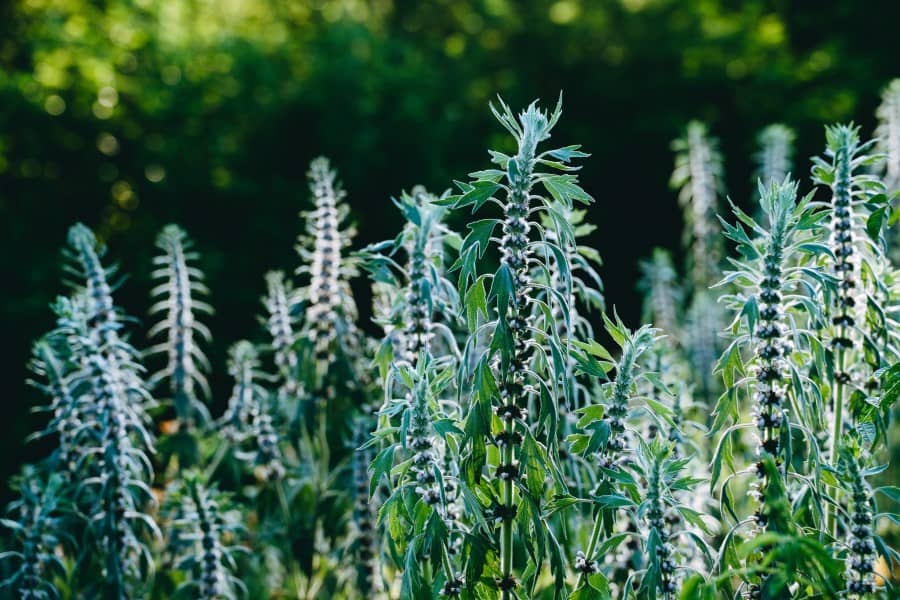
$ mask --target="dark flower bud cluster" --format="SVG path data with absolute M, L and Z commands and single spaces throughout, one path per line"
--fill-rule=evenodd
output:
M 529 312 L 529 301 L 532 285 L 530 270 L 531 256 L 529 233 L 532 226 L 528 219 L 529 211 L 529 199 L 527 188 L 530 171 L 530 166 L 527 172 L 521 174 L 523 181 L 513 182 L 513 192 L 504 209 L 503 234 L 500 247 L 501 263 L 507 266 L 512 277 L 514 293 L 510 301 L 506 317 L 513 342 L 513 350 L 508 371 L 502 379 L 502 386 L 507 395 L 505 403 L 522 404 L 526 390 L 526 371 L 530 355 L 528 330 L 531 324 L 531 316 Z M 521 188 L 514 187 L 518 184 Z
M 460 595 L 464 583 L 461 577 L 457 575 L 452 579 L 446 582 L 441 591 L 442 596 L 447 597 L 454 598 Z
M 847 590 L 851 598 L 860 598 L 874 591 L 874 561 L 877 554 L 873 538 L 874 514 L 870 488 L 862 473 L 857 459 L 848 452 L 844 456 L 844 463 L 850 484 L 851 495 L 851 507 L 847 540 L 848 556 L 846 560 L 846 569 Z
M 675 550 L 670 540 L 671 534 L 662 496 L 662 483 L 663 454 L 655 457 L 647 479 L 647 501 L 649 508 L 646 513 L 646 523 L 655 532 L 659 542 L 654 551 L 655 555 L 648 558 L 656 564 L 659 575 L 659 589 L 663 600 L 672 600 L 677 596 L 678 586 L 676 575 L 677 564 L 675 560 Z
M 279 446 L 279 437 L 274 427 L 271 415 L 266 412 L 261 404 L 257 404 L 254 408 L 253 427 L 253 436 L 256 442 L 256 462 L 261 466 L 260 473 L 265 481 L 276 481 L 282 479 L 286 472 L 283 456 Z
M 756 341 L 756 364 L 754 370 L 756 381 L 754 391 L 755 421 L 760 437 L 761 451 L 778 456 L 778 439 L 785 416 L 784 407 L 786 399 L 785 380 L 788 375 L 786 359 L 792 349 L 788 339 L 782 306 L 782 239 L 780 235 L 772 235 L 763 263 L 763 276 L 759 284 L 759 318 L 754 334 Z
M 602 451 L 601 461 L 605 460 L 608 464 L 600 464 L 610 469 L 619 457 L 625 452 L 629 445 L 628 436 L 626 432 L 626 420 L 628 413 L 628 404 L 633 391 L 638 356 L 643 349 L 634 343 L 629 342 L 624 345 L 615 380 L 612 386 L 611 399 L 605 418 L 609 426 L 610 433 L 606 446 Z
M 832 341 L 836 349 L 851 349 L 854 342 L 842 331 L 855 325 L 854 309 L 856 304 L 854 293 L 857 285 L 854 256 L 854 238 L 852 190 L 852 169 L 849 143 L 841 143 L 838 147 L 834 158 L 835 178 L 833 185 L 833 195 L 831 229 L 832 250 L 834 254 L 834 273 L 838 280 L 838 291 L 836 307 L 837 314 L 832 321 L 839 331 Z
M 356 449 L 353 456 L 354 504 L 353 516 L 356 536 L 355 551 L 358 562 L 356 566 L 357 578 L 357 588 L 362 594 L 374 593 L 379 585 L 378 575 L 378 552 L 379 544 L 374 503 L 370 501 L 370 482 L 368 468 L 373 458 L 372 448 L 363 447 L 369 436 L 368 429 L 369 415 L 360 415 L 356 426 L 355 439 Z
M 595 560 L 589 560 L 583 551 L 579 550 L 576 554 L 574 565 L 575 570 L 586 575 L 590 575 L 599 572 L 600 568 L 598 562 Z
M 228 517 L 228 501 L 227 497 L 205 486 L 195 474 L 189 474 L 182 485 L 172 490 L 172 494 L 179 502 L 175 509 L 176 518 L 173 522 L 172 544 L 176 545 L 177 567 L 191 574 L 192 578 L 186 585 L 196 590 L 196 598 L 203 600 L 216 600 L 239 597 L 237 590 L 245 591 L 244 586 L 235 575 L 234 547 L 226 542 L 241 531 Z
M 446 520 L 455 512 L 447 503 L 448 498 L 447 485 L 456 493 L 455 483 L 450 475 L 444 473 L 440 461 L 442 452 L 438 440 L 433 436 L 432 413 L 429 407 L 429 393 L 427 382 L 423 381 L 406 395 L 409 403 L 410 419 L 407 434 L 407 446 L 412 453 L 410 472 L 416 486 L 415 489 L 424 502 L 435 510 Z
M 409 265 L 409 279 L 405 298 L 407 315 L 404 332 L 405 346 L 405 359 L 414 365 L 419 354 L 423 351 L 428 351 L 432 337 L 430 286 L 428 281 L 426 248 L 414 248 L 410 254 Z

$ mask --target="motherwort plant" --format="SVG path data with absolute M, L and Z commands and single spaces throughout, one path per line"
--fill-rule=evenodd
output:
M 845 429 L 845 420 L 857 415 L 848 414 L 852 392 L 869 379 L 863 353 L 864 321 L 867 305 L 877 300 L 872 292 L 877 283 L 874 279 L 878 261 L 883 259 L 883 218 L 875 218 L 878 210 L 883 216 L 887 199 L 884 193 L 884 185 L 876 176 L 862 172 L 865 168 L 877 163 L 880 157 L 868 153 L 875 141 L 861 143 L 858 126 L 838 125 L 826 128 L 827 147 L 824 158 L 815 158 L 812 172 L 813 182 L 829 187 L 831 197 L 827 207 L 830 218 L 830 257 L 827 268 L 834 281 L 834 286 L 822 286 L 822 298 L 827 308 L 830 358 L 824 385 L 829 392 L 829 404 L 833 424 L 830 440 L 830 463 L 836 466 Z M 829 512 L 829 530 L 836 535 L 836 523 L 833 512 Z
M 847 528 L 846 549 L 847 553 L 846 588 L 850 598 L 863 598 L 874 591 L 874 560 L 876 556 L 875 537 L 875 518 L 876 512 L 871 490 L 861 466 L 864 451 L 856 444 L 850 443 L 841 447 L 838 462 L 840 471 L 843 475 L 851 492 Z
M 433 203 L 438 199 L 420 187 L 394 201 L 407 221 L 401 233 L 392 241 L 370 247 L 363 253 L 364 264 L 388 301 L 380 322 L 386 333 L 376 358 L 383 380 L 386 400 L 380 412 L 380 424 L 375 436 L 383 447 L 373 463 L 372 487 L 381 482 L 397 456 L 401 459 L 398 476 L 389 482 L 391 490 L 380 515 L 398 545 L 398 568 L 403 571 L 402 589 L 413 597 L 420 597 L 426 589 L 437 590 L 448 596 L 457 597 L 462 587 L 461 576 L 452 563 L 458 514 L 454 502 L 458 493 L 457 475 L 451 468 L 457 463 L 449 448 L 458 446 L 455 434 L 459 410 L 452 387 L 459 353 L 454 335 L 457 329 L 458 297 L 454 286 L 446 277 L 445 256 L 448 244 L 458 248 L 458 237 L 441 222 L 447 208 Z M 424 553 L 431 558 L 428 564 L 420 564 L 416 557 Z
M 710 551 L 701 535 L 681 526 L 688 521 L 701 531 L 706 531 L 706 527 L 698 512 L 680 502 L 677 493 L 688 497 L 701 480 L 683 473 L 691 458 L 675 456 L 672 443 L 657 439 L 649 443 L 641 441 L 638 445 L 632 469 L 643 484 L 641 499 L 636 511 L 636 516 L 642 519 L 647 534 L 644 541 L 645 565 L 637 595 L 641 598 L 659 598 L 663 600 L 673 600 L 679 597 L 681 580 L 695 568 L 683 563 L 683 555 L 678 546 L 678 537 L 691 537 L 690 541 L 697 546 L 699 551 L 708 556 Z
M 588 590 L 598 591 L 592 577 L 600 572 L 600 561 L 603 557 L 597 552 L 602 541 L 604 554 L 614 551 L 627 535 L 613 536 L 620 508 L 633 505 L 633 501 L 623 493 L 622 482 L 632 480 L 624 472 L 633 458 L 634 446 L 632 435 L 641 436 L 630 431 L 629 420 L 640 406 L 636 406 L 639 400 L 650 405 L 655 410 L 643 413 L 654 417 L 670 414 L 664 405 L 653 399 L 639 396 L 637 391 L 648 375 L 640 366 L 641 357 L 658 341 L 658 330 L 645 325 L 632 333 L 618 319 L 614 322 L 606 318 L 606 330 L 620 348 L 620 356 L 615 362 L 607 350 L 595 342 L 575 344 L 582 350 L 578 355 L 579 369 L 586 374 L 604 379 L 608 371 L 614 371 L 614 377 L 600 386 L 598 399 L 592 404 L 579 410 L 582 416 L 577 425 L 583 432 L 569 437 L 571 452 L 592 458 L 596 471 L 596 483 L 592 494 L 593 512 L 591 532 L 585 550 L 577 552 L 574 569 L 579 573 L 577 589 L 586 594 Z
M 100 260 L 102 250 L 92 232 L 79 223 L 69 230 L 69 240 L 74 266 L 70 271 L 83 278 L 84 286 L 72 299 L 61 299 L 56 306 L 60 326 L 55 334 L 66 340 L 75 368 L 73 382 L 85 395 L 81 426 L 77 434 L 78 442 L 88 448 L 85 453 L 88 458 L 79 465 L 83 477 L 76 483 L 75 495 L 80 501 L 92 503 L 90 529 L 100 550 L 104 578 L 101 587 L 108 597 L 124 598 L 146 585 L 145 576 L 153 570 L 153 561 L 146 540 L 147 535 L 159 536 L 159 530 L 144 509 L 155 502 L 148 485 L 153 478 L 153 470 L 148 455 L 153 453 L 153 439 L 147 428 L 148 418 L 145 408 L 153 403 L 141 379 L 142 368 L 137 361 L 137 352 L 120 333 L 123 321 L 114 305 L 107 277 L 114 270 L 105 268 Z
M 678 274 L 674 267 L 670 253 L 666 250 L 661 248 L 655 248 L 650 259 L 643 260 L 640 264 L 641 276 L 638 288 L 643 293 L 644 303 L 642 313 L 642 318 L 667 335 L 672 343 L 677 343 L 678 335 L 680 328 L 680 309 L 682 305 L 682 293 L 678 281 Z
M 777 123 L 763 128 L 757 137 L 758 150 L 755 156 L 755 160 L 757 168 L 756 177 L 766 188 L 771 182 L 782 183 L 792 170 L 793 164 L 794 143 L 796 136 L 793 130 L 783 124 Z
M 718 391 L 715 380 L 710 376 L 712 366 L 720 350 L 718 338 L 724 319 L 721 310 L 708 290 L 718 275 L 723 254 L 720 227 L 716 219 L 720 194 L 724 188 L 724 176 L 723 159 L 717 148 L 719 142 L 709 135 L 704 123 L 692 121 L 688 125 L 684 136 L 671 144 L 675 154 L 675 167 L 669 184 L 679 191 L 679 201 L 683 207 L 685 228 L 683 242 L 687 250 L 687 262 L 686 267 L 688 290 L 683 346 L 694 371 L 699 374 L 695 394 L 706 406 L 712 406 Z
M 584 206 L 592 201 L 576 177 L 579 145 L 543 149 L 562 113 L 532 104 L 516 115 L 502 100 L 492 112 L 510 135 L 511 154 L 491 151 L 492 164 L 440 198 L 417 186 L 394 201 L 403 225 L 396 238 L 352 253 L 344 194 L 326 158 L 313 160 L 308 173 L 312 199 L 298 249 L 302 263 L 297 281 L 277 270 L 266 274 L 260 342 L 239 341 L 227 353 L 233 389 L 222 414 L 210 415 L 205 297 L 200 259 L 183 230 L 170 224 L 158 235 L 149 336 L 139 336 L 113 300 L 116 279 L 97 237 L 83 224 L 71 227 L 67 255 L 75 291 L 54 303 L 58 326 L 34 345 L 30 369 L 45 400 L 46 423 L 35 436 L 53 450 L 13 485 L 18 497 L 0 523 L 0 594 L 28 598 L 265 598 L 543 600 L 770 598 L 893 598 L 887 567 L 895 561 L 897 487 L 884 484 L 900 382 L 900 271 L 886 257 L 892 203 L 878 175 L 893 188 L 897 83 L 883 97 L 878 158 L 851 125 L 827 129 L 828 151 L 812 168 L 821 201 L 797 197 L 799 184 L 788 181 L 793 135 L 781 125 L 760 134 L 758 208 L 717 222 L 723 159 L 703 125 L 692 122 L 676 147 L 675 185 L 685 212 L 685 270 L 660 249 L 641 268 L 645 326 L 627 327 L 614 312 L 603 318 L 609 351 L 595 339 L 593 313 L 605 312 L 598 253 L 582 243 L 594 230 Z M 371 274 L 375 336 L 364 334 L 350 285 L 359 265 Z M 470 220 L 464 238 L 450 230 L 455 218 Z M 153 374 L 145 384 L 140 357 L 149 354 Z M 698 488 L 710 459 L 711 494 Z M 157 411 L 150 391 L 174 408 Z M 726 244 L 736 251 L 720 275 Z M 150 339 L 150 350 L 132 348 L 134 339 Z
M 194 265 L 198 258 L 186 233 L 177 225 L 167 225 L 158 236 L 155 244 L 162 252 L 152 260 L 156 268 L 151 275 L 160 282 L 150 293 L 158 301 L 150 307 L 150 314 L 160 313 L 164 316 L 148 332 L 149 339 L 160 336 L 165 340 L 148 349 L 147 354 L 165 353 L 167 364 L 147 381 L 151 390 L 160 382 L 167 380 L 178 420 L 184 426 L 191 427 L 197 419 L 202 425 L 209 421 L 209 412 L 197 392 L 198 385 L 204 398 L 210 398 L 211 392 L 205 374 L 210 368 L 209 362 L 195 339 L 195 333 L 207 343 L 211 342 L 211 333 L 203 323 L 197 320 L 197 313 L 212 314 L 212 307 L 195 296 L 208 294 L 201 271 Z
M 405 218 L 406 224 L 394 240 L 368 247 L 360 255 L 374 282 L 379 285 L 386 304 L 385 314 L 381 315 L 379 323 L 388 334 L 383 341 L 379 356 L 415 366 L 422 353 L 436 357 L 445 356 L 450 359 L 459 352 L 455 340 L 459 299 L 455 287 L 448 279 L 446 258 L 448 251 L 459 247 L 459 236 L 443 223 L 447 207 L 436 204 L 437 198 L 418 185 L 411 194 L 403 193 L 394 203 Z
M 717 365 L 727 385 L 716 409 L 713 431 L 720 439 L 713 460 L 712 487 L 716 488 L 723 464 L 732 464 L 737 435 L 743 429 L 752 427 L 757 433 L 756 463 L 748 470 L 758 479 L 750 488 L 759 506 L 753 518 L 737 523 L 736 528 L 746 524 L 754 525 L 756 534 L 766 531 L 772 514 L 770 491 L 787 489 L 791 469 L 797 465 L 795 430 L 804 432 L 808 458 L 812 471 L 818 470 L 819 456 L 808 418 L 818 398 L 802 371 L 810 361 L 808 351 L 819 346 L 814 333 L 803 326 L 819 318 L 820 309 L 805 292 L 826 279 L 819 272 L 804 266 L 807 255 L 826 250 L 815 240 L 825 214 L 812 212 L 811 194 L 797 202 L 797 184 L 786 179 L 780 183 L 759 184 L 762 210 L 769 225 L 767 229 L 736 207 L 732 207 L 738 223 L 731 225 L 723 220 L 726 237 L 736 244 L 740 258 L 730 259 L 735 269 L 727 272 L 722 283 L 736 286 L 736 293 L 723 295 L 722 300 L 735 313 L 730 329 L 733 338 Z M 740 423 L 741 394 L 745 392 L 752 408 L 751 424 Z M 816 494 L 819 475 L 810 478 L 796 477 L 797 482 L 813 486 Z M 722 498 L 730 498 L 731 475 L 723 484 Z M 759 597 L 759 582 L 749 582 L 750 597 Z M 813 427 L 821 421 L 821 414 L 812 414 Z
M 65 496 L 66 479 L 59 473 L 51 474 L 48 479 L 43 479 L 36 468 L 27 468 L 15 487 L 19 497 L 8 506 L 7 518 L 0 520 L 0 524 L 11 530 L 18 549 L 0 552 L 0 561 L 9 560 L 17 565 L 9 576 L 0 582 L 0 591 L 7 590 L 18 598 L 32 600 L 62 597 L 55 578 L 65 578 L 66 570 L 61 557 L 57 555 L 57 548 L 64 544 L 71 546 L 74 542 L 66 532 L 65 516 L 61 510 L 61 505 L 68 500 Z
M 244 527 L 235 521 L 239 515 L 230 507 L 228 497 L 213 488 L 207 488 L 197 474 L 186 474 L 182 481 L 175 484 L 167 493 L 168 509 L 172 516 L 170 542 L 172 551 L 176 557 L 176 568 L 190 576 L 175 591 L 176 595 L 191 591 L 191 597 L 203 600 L 232 600 L 248 596 L 246 586 L 235 574 L 237 568 L 236 555 L 247 550 L 235 544 Z
M 303 262 L 296 272 L 309 278 L 306 286 L 300 290 L 300 297 L 305 303 L 303 333 L 310 340 L 312 365 L 317 380 L 322 380 L 337 359 L 343 360 L 358 353 L 355 325 L 357 313 L 348 280 L 356 274 L 355 263 L 344 255 L 344 250 L 350 245 L 355 231 L 351 228 L 346 228 L 342 225 L 348 214 L 347 206 L 342 202 L 346 195 L 337 180 L 337 175 L 326 158 L 320 157 L 311 162 L 308 174 L 314 209 L 304 214 L 307 233 L 300 237 L 297 250 Z
M 686 227 L 684 243 L 690 248 L 688 269 L 695 293 L 713 284 L 719 270 L 719 262 L 722 258 L 722 246 L 720 238 L 720 229 L 716 220 L 720 194 L 724 188 L 724 176 L 723 159 L 718 150 L 718 140 L 709 135 L 706 125 L 695 120 L 688 124 L 684 136 L 674 141 L 671 148 L 675 151 L 675 167 L 669 184 L 679 191 L 679 201 L 683 208 Z
M 541 512 L 547 473 L 557 471 L 545 444 L 538 440 L 546 435 L 547 444 L 555 444 L 556 410 L 553 400 L 564 369 L 562 358 L 566 351 L 551 313 L 557 303 L 568 316 L 570 299 L 553 293 L 551 303 L 538 299 L 538 289 L 532 274 L 536 267 L 549 271 L 549 257 L 558 262 L 567 290 L 571 285 L 571 271 L 563 248 L 573 243 L 573 233 L 559 206 L 570 209 L 575 201 L 587 203 L 592 200 L 578 185 L 570 160 L 585 156 L 575 145 L 538 153 L 538 145 L 547 139 L 561 114 L 561 104 L 549 115 L 533 103 L 516 117 L 503 101 L 493 114 L 514 137 L 518 150 L 512 157 L 492 150 L 493 162 L 499 167 L 473 173 L 474 181 L 460 184 L 461 194 L 447 199 L 446 204 L 475 211 L 490 203 L 499 207 L 503 215 L 471 222 L 456 264 L 471 331 L 466 345 L 464 365 L 471 380 L 472 395 L 465 423 L 463 477 L 480 505 L 488 509 L 492 521 L 481 521 L 472 544 L 499 550 L 498 562 L 487 561 L 482 550 L 476 562 L 470 554 L 465 585 L 474 590 L 485 565 L 491 568 L 495 587 L 505 600 L 517 593 L 515 547 L 521 544 L 526 550 L 526 586 L 533 587 L 548 555 L 556 589 L 562 588 L 564 575 L 556 539 L 546 534 Z M 491 245 L 499 250 L 500 266 L 492 273 L 477 273 L 486 264 L 485 255 Z M 538 218 L 542 214 L 549 215 L 556 233 L 555 241 L 550 241 Z M 534 316 L 534 304 L 544 307 L 540 319 Z M 485 448 L 490 442 L 498 450 L 489 454 Z M 500 224 L 500 238 L 493 234 Z M 490 456 L 490 468 L 483 472 Z
M 285 473 L 285 466 L 279 443 L 279 437 L 274 427 L 267 400 L 268 394 L 258 381 L 261 377 L 259 370 L 260 364 L 256 348 L 249 341 L 239 341 L 229 349 L 229 373 L 234 380 L 233 390 L 226 411 L 221 420 L 223 438 L 238 449 L 248 440 L 253 449 L 246 451 L 238 451 L 237 456 L 256 465 L 260 476 L 264 481 L 281 479 Z

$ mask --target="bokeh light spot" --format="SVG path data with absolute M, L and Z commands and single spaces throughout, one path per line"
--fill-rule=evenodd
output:
M 44 103 L 44 107 L 47 113 L 53 116 L 59 116 L 66 110 L 66 104 L 63 98 L 56 94 L 54 94 L 47 97 Z
M 568 24 L 575 20 L 580 12 L 580 8 L 577 3 L 569 0 L 565 0 L 554 3 L 549 10 L 549 17 L 552 22 L 559 25 L 563 25 Z
M 151 164 L 146 166 L 145 171 L 145 176 L 150 182 L 155 183 L 159 183 L 165 178 L 166 174 L 165 168 L 161 165 L 157 164 Z
M 119 153 L 120 146 L 116 137 L 106 132 L 102 132 L 98 137 L 96 145 L 99 151 L 108 156 L 114 156 Z

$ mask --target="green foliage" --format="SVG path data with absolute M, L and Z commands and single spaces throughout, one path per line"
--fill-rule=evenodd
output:
M 67 268 L 74 290 L 54 304 L 58 326 L 33 346 L 33 385 L 47 397 L 45 423 L 34 436 L 50 447 L 46 458 L 23 470 L 6 518 L 1 587 L 26 598 L 283 598 L 646 599 L 890 597 L 896 538 L 898 488 L 881 482 L 888 472 L 898 389 L 900 275 L 888 258 L 891 203 L 879 174 L 881 159 L 853 126 L 828 127 L 826 154 L 813 162 L 813 182 L 828 187 L 829 199 L 798 195 L 801 184 L 784 176 L 790 135 L 770 128 L 756 217 L 732 203 L 731 217 L 715 219 L 724 161 L 703 126 L 693 122 L 678 143 L 674 181 L 689 217 L 685 275 L 663 249 L 642 265 L 646 325 L 631 327 L 604 303 L 599 253 L 583 243 L 593 229 L 575 161 L 589 157 L 576 145 L 545 149 L 561 120 L 561 100 L 551 112 L 534 103 L 516 115 L 501 99 L 492 113 L 512 138 L 505 151 L 490 151 L 492 165 L 438 197 L 418 186 L 393 201 L 403 224 L 392 239 L 355 251 L 343 191 L 327 159 L 314 159 L 308 172 L 312 203 L 298 247 L 300 282 L 276 270 L 266 274 L 258 340 L 232 343 L 225 368 L 233 386 L 226 404 L 203 390 L 215 370 L 193 336 L 210 345 L 212 335 L 195 315 L 213 310 L 194 296 L 206 293 L 186 232 L 172 225 L 160 232 L 155 269 L 158 322 L 143 336 L 112 299 L 117 283 L 96 234 L 81 224 L 70 228 Z M 368 273 L 373 307 L 357 307 L 359 266 Z M 141 357 L 159 353 L 167 363 L 145 383 Z M 140 338 L 156 344 L 139 352 Z M 453 230 L 465 218 L 465 236 Z

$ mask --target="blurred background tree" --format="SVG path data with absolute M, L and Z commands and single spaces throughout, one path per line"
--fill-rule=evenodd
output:
M 722 140 L 730 196 L 741 204 L 750 197 L 754 133 L 773 120 L 797 129 L 798 176 L 807 177 L 808 157 L 822 149 L 824 123 L 855 119 L 870 135 L 880 88 L 900 73 L 899 3 L 834 0 L 826 3 L 752 0 L 315 0 L 16 0 L 0 8 L 0 268 L 4 289 L 0 303 L 7 359 L 0 362 L 9 410 L 0 428 L 0 481 L 40 451 L 22 441 L 35 426 L 28 412 L 34 396 L 23 384 L 30 341 L 52 325 L 48 304 L 61 290 L 59 252 L 68 225 L 79 219 L 98 229 L 130 278 L 117 294 L 131 313 L 145 317 L 153 237 L 164 223 L 179 222 L 195 237 L 218 313 L 211 324 L 217 342 L 210 355 L 219 372 L 213 381 L 219 407 L 228 393 L 222 365 L 228 343 L 256 332 L 264 272 L 271 267 L 293 268 L 297 211 L 308 205 L 304 170 L 312 157 L 326 153 L 341 172 L 360 228 L 360 245 L 393 236 L 398 225 L 388 197 L 419 183 L 439 192 L 486 163 L 483 149 L 506 143 L 486 106 L 498 92 L 516 108 L 537 97 L 550 101 L 564 89 L 566 115 L 554 135 L 563 143 L 582 143 L 593 155 L 582 174 L 584 187 L 598 199 L 588 216 L 599 228 L 590 242 L 604 254 L 608 301 L 632 325 L 638 319 L 637 260 L 658 245 L 677 248 L 682 228 L 674 193 L 667 188 L 672 162 L 669 143 L 692 117 L 705 120 Z

